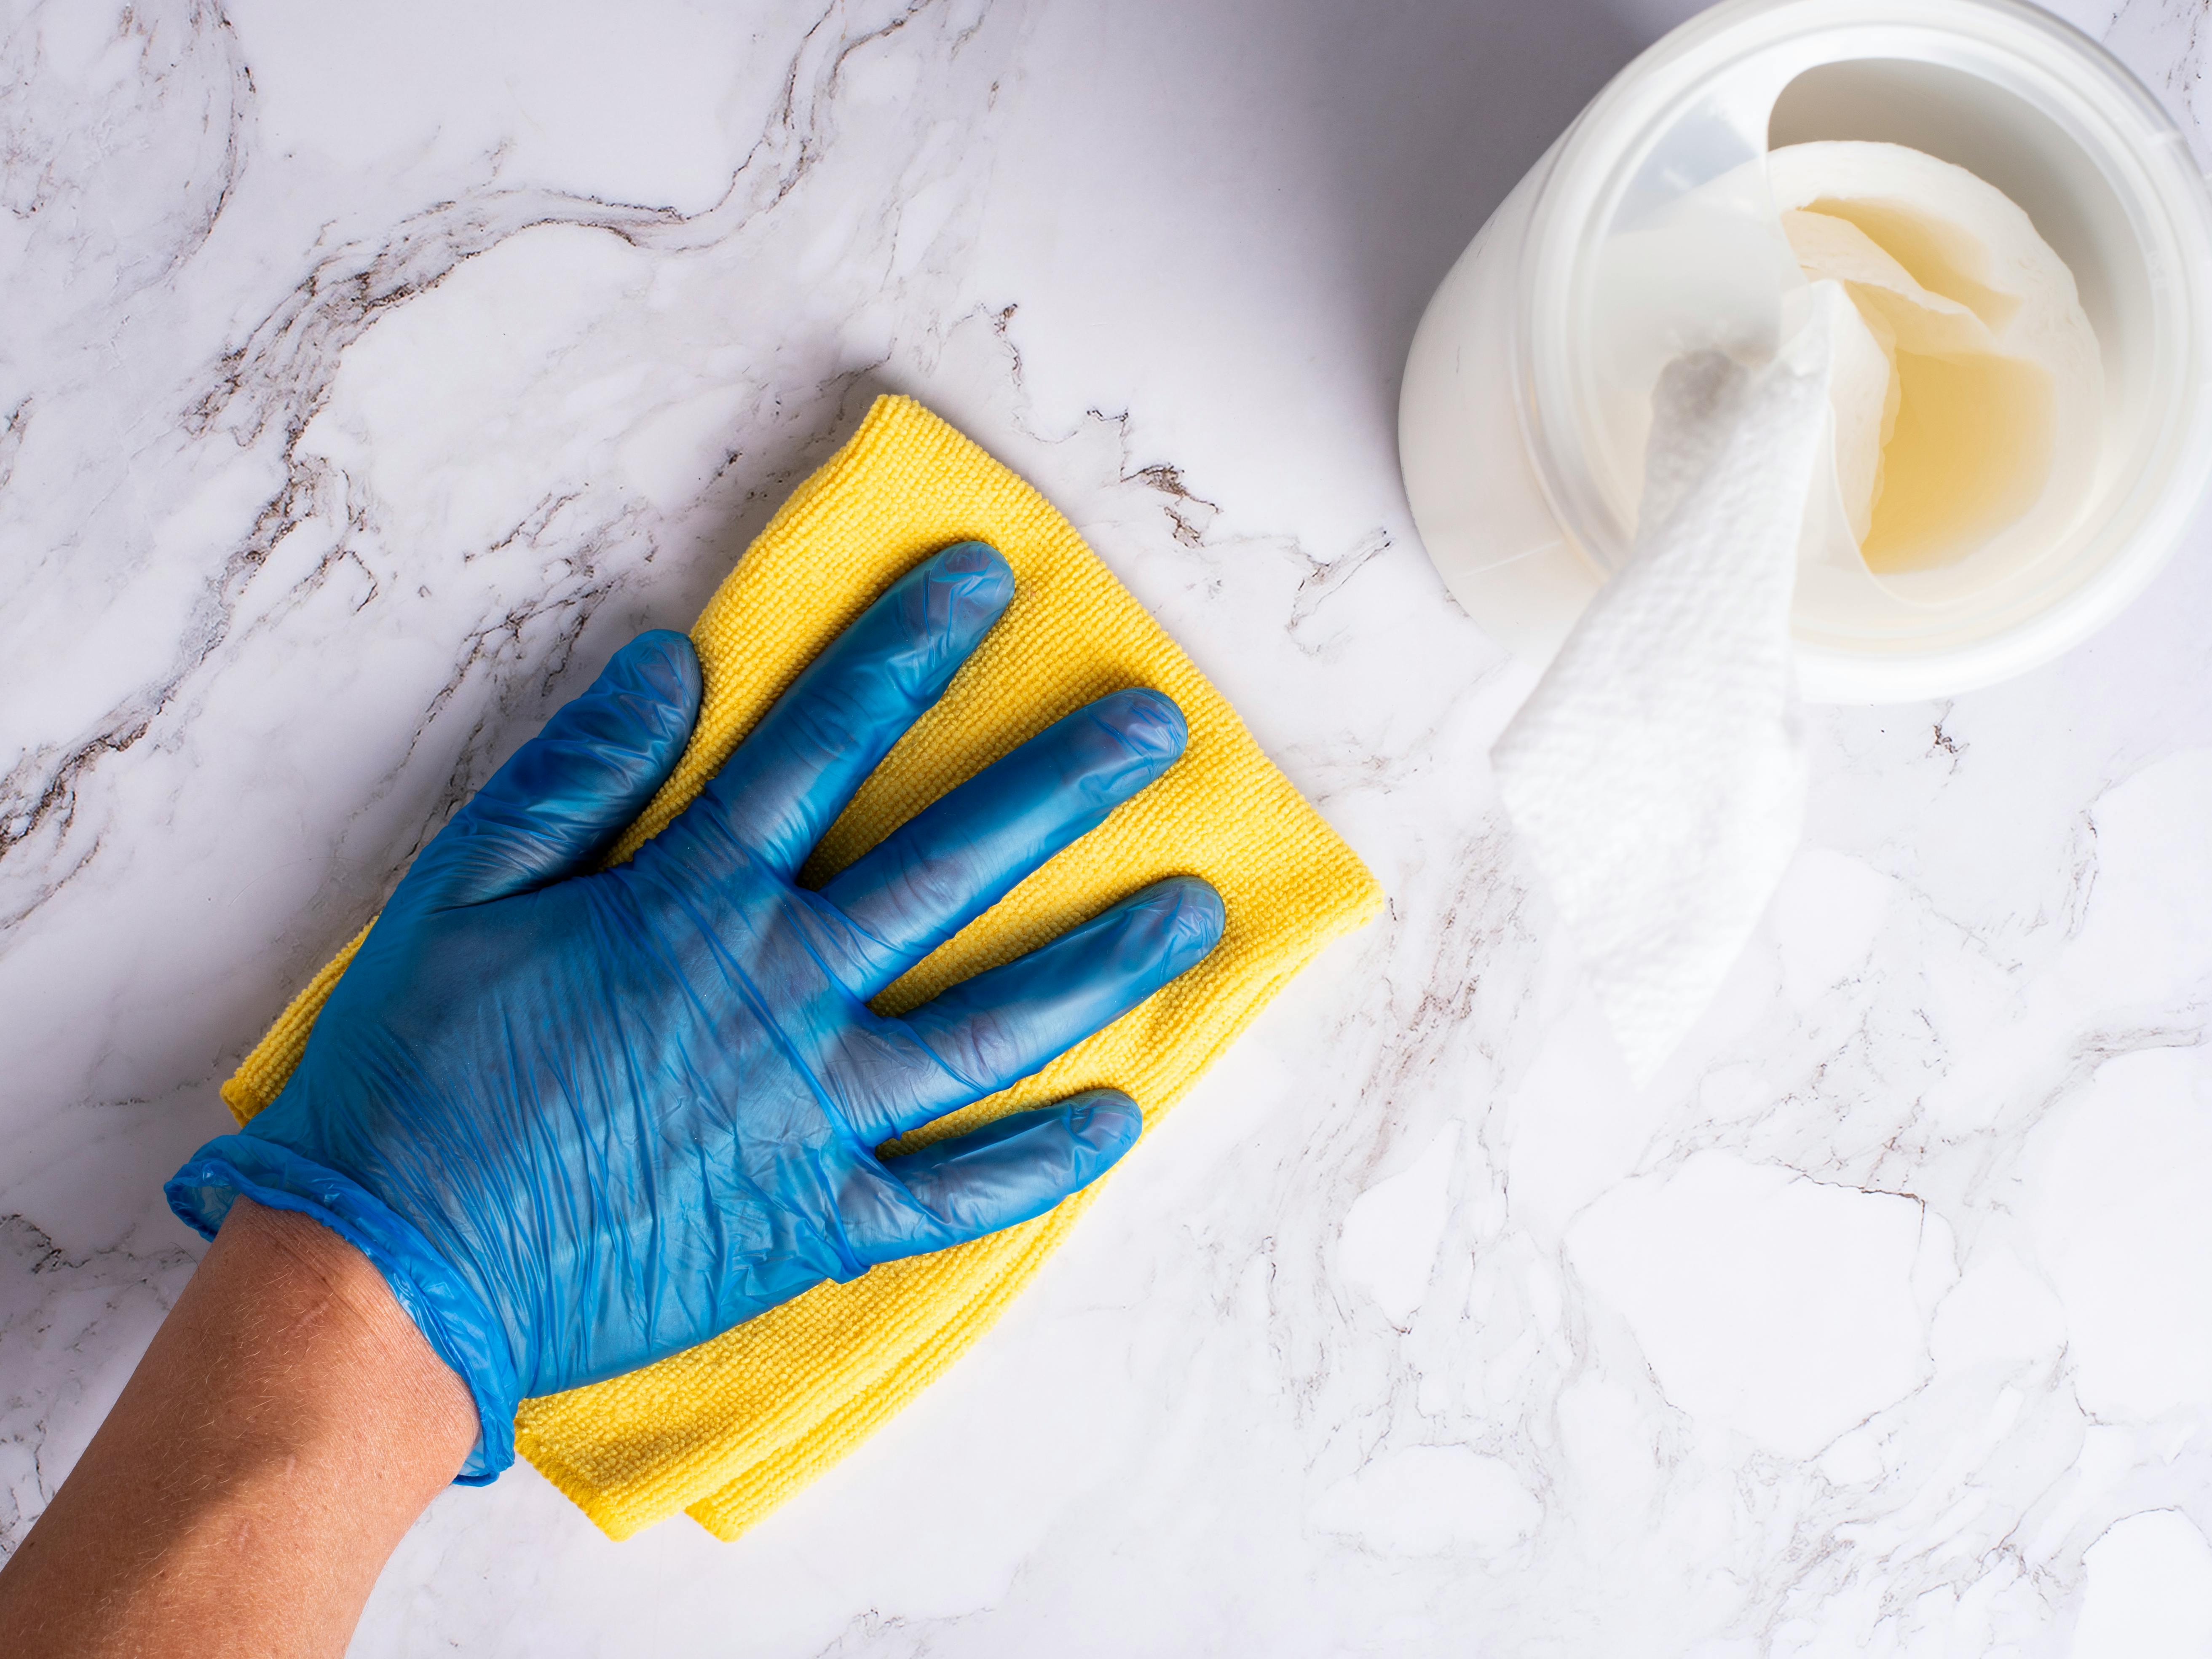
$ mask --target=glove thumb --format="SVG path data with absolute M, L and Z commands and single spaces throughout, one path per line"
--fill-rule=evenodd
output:
M 487 781 L 421 854 L 392 902 L 446 909 L 496 900 L 592 870 L 673 770 L 693 727 L 701 696 L 700 667 L 690 640 L 672 629 L 645 632 L 618 651 L 587 690 L 564 706 Z

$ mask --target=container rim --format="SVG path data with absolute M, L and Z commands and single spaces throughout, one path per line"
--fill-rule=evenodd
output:
M 2100 43 L 2027 0 L 1726 0 L 1658 40 L 1605 86 L 1563 135 L 1534 205 L 1515 283 L 1522 318 L 1512 359 L 1515 404 L 1536 478 L 1555 517 L 1601 578 L 1626 561 L 1635 508 L 1603 486 L 1589 461 L 1595 427 L 1571 344 L 1598 248 L 1631 182 L 1663 137 L 1700 100 L 1721 100 L 1765 151 L 1766 123 L 1784 88 L 1810 69 L 1873 58 L 1926 62 L 1979 76 L 2051 118 L 2107 179 L 2136 231 L 2153 270 L 2180 276 L 2153 287 L 2159 350 L 2135 456 L 2073 556 L 2031 566 L 2017 592 L 1995 591 L 1987 604 L 1931 611 L 1929 627 L 1891 641 L 1821 635 L 1793 623 L 1804 673 L 1844 701 L 1916 696 L 2002 678 L 2058 653 L 2110 619 L 2162 568 L 2212 470 L 2212 379 L 2205 357 L 2212 322 L 2212 196 L 2181 132 L 2153 94 Z

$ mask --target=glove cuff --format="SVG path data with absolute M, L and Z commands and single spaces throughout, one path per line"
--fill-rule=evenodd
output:
M 456 1482 L 487 1485 L 514 1461 L 514 1422 L 520 1389 L 503 1328 L 484 1304 L 414 1226 L 355 1182 L 277 1145 L 247 1134 L 218 1136 L 198 1150 L 165 1186 L 165 1195 L 178 1217 L 210 1241 L 238 1197 L 308 1216 L 343 1237 L 368 1257 L 442 1361 L 465 1380 L 479 1413 L 479 1436 Z

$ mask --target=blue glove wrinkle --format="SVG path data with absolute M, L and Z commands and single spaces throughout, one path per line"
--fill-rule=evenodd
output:
M 654 630 L 632 641 L 589 690 L 558 711 L 536 740 L 525 745 L 499 769 L 434 845 L 446 842 L 438 857 L 419 861 L 418 899 L 433 906 L 482 902 L 594 867 L 628 823 L 607 827 L 606 812 L 613 802 L 635 803 L 630 818 L 641 812 L 687 742 L 702 692 L 696 659 L 687 638 L 669 630 Z
M 854 793 L 907 729 L 939 696 L 1012 599 L 1012 576 L 1000 555 L 979 544 L 961 544 L 908 572 L 806 668 L 708 785 L 702 797 L 720 805 L 736 837 L 757 851 L 772 871 L 787 877 L 795 872 Z
M 928 808 L 816 894 L 793 884 L 798 866 L 849 795 L 941 690 L 1012 598 L 1012 574 L 990 550 L 966 543 L 908 572 L 801 676 L 696 800 L 624 866 L 596 866 L 677 764 L 700 699 L 690 642 L 670 632 L 642 635 L 496 773 L 418 857 L 327 1002 L 287 1089 L 242 1133 L 210 1143 L 168 1186 L 177 1212 L 210 1234 L 239 1194 L 312 1214 L 362 1247 L 477 1400 L 483 1424 L 470 1478 L 487 1478 L 510 1460 L 515 1401 L 605 1378 L 694 1345 L 822 1283 L 1039 1216 L 1110 1166 L 1136 1138 L 1141 1119 L 1127 1097 L 1100 1091 L 885 1160 L 875 1147 L 1015 1081 L 1148 996 L 1209 951 L 1222 926 L 1218 898 L 1188 877 L 1154 884 L 1021 959 L 980 974 L 898 1020 L 874 1014 L 865 1001 L 1173 763 L 1184 738 L 1181 714 L 1155 692 L 1129 690 L 1071 714 Z
M 1224 920 L 1220 901 L 1209 886 L 1194 878 L 1173 877 L 1155 884 L 1020 959 L 964 980 L 907 1018 L 907 1024 L 961 1087 L 975 1097 L 1005 1088 L 1135 1005 L 1123 989 L 1164 967 L 1170 979 L 1202 960 L 1218 941 Z M 940 1103 L 933 1116 L 951 1109 Z
M 854 933 L 850 945 L 861 962 L 854 993 L 871 999 L 888 986 L 907 962 L 927 954 L 992 906 L 1037 866 L 1102 823 L 1112 810 L 1165 771 L 1181 754 L 1187 731 L 1179 709 L 1155 691 L 1131 690 L 1110 695 L 1066 717 L 928 806 L 821 888 L 820 898 Z
M 1113 1164 L 1141 1133 L 1141 1115 L 1133 1101 L 1118 1091 L 1101 1088 L 1059 1104 L 1008 1115 L 970 1133 L 884 1161 L 910 1202 L 927 1213 L 949 1242 L 975 1237 L 1032 1219 L 1054 1206 L 1050 1191 L 1077 1189 Z

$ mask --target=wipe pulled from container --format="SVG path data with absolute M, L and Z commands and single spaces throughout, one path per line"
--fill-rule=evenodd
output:
M 1765 158 L 1776 229 L 1795 259 L 1779 276 L 1780 344 L 1760 363 L 1740 349 L 1690 350 L 1666 365 L 1652 391 L 1635 543 L 1621 570 L 1598 592 L 1492 754 L 1504 805 L 1584 958 L 1593 989 L 1638 1085 L 1647 1083 L 1711 1001 L 1793 856 L 1802 830 L 1806 773 L 1795 726 L 1790 613 L 1800 583 L 1823 584 L 1827 607 L 1892 612 L 2015 575 L 2054 541 L 2051 527 L 2082 511 L 2097 466 L 2103 407 L 2100 356 L 2069 272 L 2010 199 L 1966 170 L 1893 144 L 1822 143 L 1786 147 Z M 1677 207 L 1672 234 L 1747 199 L 1749 169 L 1738 169 Z
M 1789 623 L 1797 546 L 1814 483 L 1832 455 L 1830 386 L 1837 344 L 1857 322 L 1841 285 L 1827 282 L 1800 292 L 1796 325 L 1771 362 L 1754 369 L 1715 350 L 1691 354 L 1668 366 L 1656 389 L 1638 538 L 1628 566 L 1598 593 L 1492 752 L 1506 810 L 1588 963 L 1591 985 L 1639 1086 L 1649 1080 L 1709 1001 L 1759 917 L 1794 851 L 1802 828 L 1806 776 L 1792 709 Z

